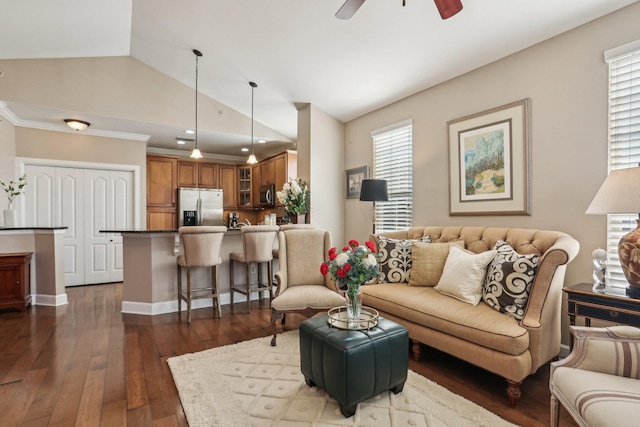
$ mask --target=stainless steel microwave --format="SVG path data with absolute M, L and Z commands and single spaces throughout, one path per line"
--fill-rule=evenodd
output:
M 267 185 L 265 186 L 261 186 L 259 192 L 259 202 L 260 206 L 267 207 L 271 207 L 275 206 L 275 185 Z

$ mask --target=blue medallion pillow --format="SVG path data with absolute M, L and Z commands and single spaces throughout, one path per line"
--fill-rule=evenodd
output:
M 491 307 L 517 320 L 523 319 L 532 286 L 538 267 L 540 255 L 532 254 L 519 254 L 506 242 L 498 240 L 493 248 L 498 252 L 488 268 L 484 286 L 482 298 Z
M 377 236 L 377 247 L 380 258 L 380 276 L 376 281 L 380 283 L 405 283 L 409 281 L 410 274 L 412 263 L 412 247 L 413 243 L 430 243 L 431 239 L 429 235 L 418 239 L 394 239 L 381 236 Z

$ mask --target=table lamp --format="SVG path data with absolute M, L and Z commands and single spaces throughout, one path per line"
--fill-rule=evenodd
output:
M 366 179 L 361 182 L 360 201 L 373 201 L 373 233 L 374 235 L 376 230 L 375 223 L 375 202 L 384 201 L 388 201 L 387 180 L 371 179 Z
M 640 166 L 613 171 L 608 175 L 586 211 L 587 214 L 625 214 L 640 213 Z M 628 283 L 627 295 L 633 298 L 640 298 L 640 220 L 637 220 L 637 228 L 621 238 L 618 247 L 619 260 Z

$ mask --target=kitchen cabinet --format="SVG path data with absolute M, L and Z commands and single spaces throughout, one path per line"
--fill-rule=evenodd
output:
M 291 179 L 295 179 L 297 176 L 297 152 L 288 151 L 275 156 L 275 185 L 276 191 L 282 190 L 283 185 Z M 276 206 L 282 206 L 280 202 L 276 199 Z
M 0 254 L 0 310 L 11 309 L 26 310 L 31 304 L 31 293 L 30 268 L 32 253 L 28 252 L 25 253 L 14 253 Z
M 176 212 L 176 208 L 148 207 L 147 210 L 147 230 L 172 230 L 177 228 Z
M 259 191 L 261 184 L 261 166 L 259 163 L 252 166 L 252 207 L 259 207 Z
M 194 162 L 188 161 L 177 161 L 177 187 L 196 187 L 196 181 L 198 178 L 198 164 Z
M 235 209 L 238 207 L 237 196 L 237 168 L 235 165 L 221 164 L 219 166 L 220 188 L 223 188 L 223 207 L 226 209 Z
M 219 169 L 220 165 L 212 163 L 200 163 L 198 168 L 199 172 L 199 187 L 206 188 L 223 188 L 219 180 Z
M 252 183 L 251 178 L 252 166 L 238 166 L 238 207 L 252 207 Z
M 260 162 L 261 168 L 261 180 L 262 186 L 271 185 L 275 185 L 276 174 L 275 165 L 275 160 L 274 156 L 264 160 Z
M 147 207 L 171 207 L 175 208 L 176 200 L 176 178 L 177 160 L 176 158 L 161 156 L 147 156 Z
M 202 163 L 195 161 L 181 160 L 177 162 L 177 187 L 189 187 L 212 188 L 219 188 L 219 181 L 218 177 L 219 173 L 219 165 L 214 163 Z

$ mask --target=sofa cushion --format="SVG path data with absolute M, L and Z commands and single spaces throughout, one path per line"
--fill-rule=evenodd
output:
M 408 282 L 412 263 L 412 244 L 419 242 L 431 242 L 430 236 L 423 237 L 419 239 L 395 239 L 379 236 L 377 240 L 377 247 L 380 258 L 380 276 L 377 282 L 396 283 L 404 283 Z
M 506 242 L 498 240 L 494 247 L 497 252 L 487 271 L 487 275 L 483 289 L 482 298 L 490 307 L 518 320 L 523 319 L 530 292 L 538 266 L 539 256 L 535 254 L 519 254 Z
M 464 242 L 460 240 L 459 241 L 444 243 L 414 243 L 412 246 L 412 265 L 409 280 L 409 286 L 436 286 L 442 274 L 442 273 L 449 251 L 450 246 L 453 244 L 464 248 Z
M 476 254 L 454 245 L 451 247 L 444 266 L 442 274 L 435 289 L 442 293 L 473 305 L 477 305 L 482 297 L 482 287 L 485 278 L 486 268 L 496 254 L 496 250 L 490 250 Z
M 488 348 L 512 355 L 520 355 L 529 348 L 529 333 L 516 320 L 505 316 L 485 304 L 471 305 L 437 292 L 434 287 L 413 287 L 406 284 L 378 284 L 362 286 L 363 304 L 377 309 L 384 312 L 392 313 L 396 316 L 409 321 L 476 344 Z

